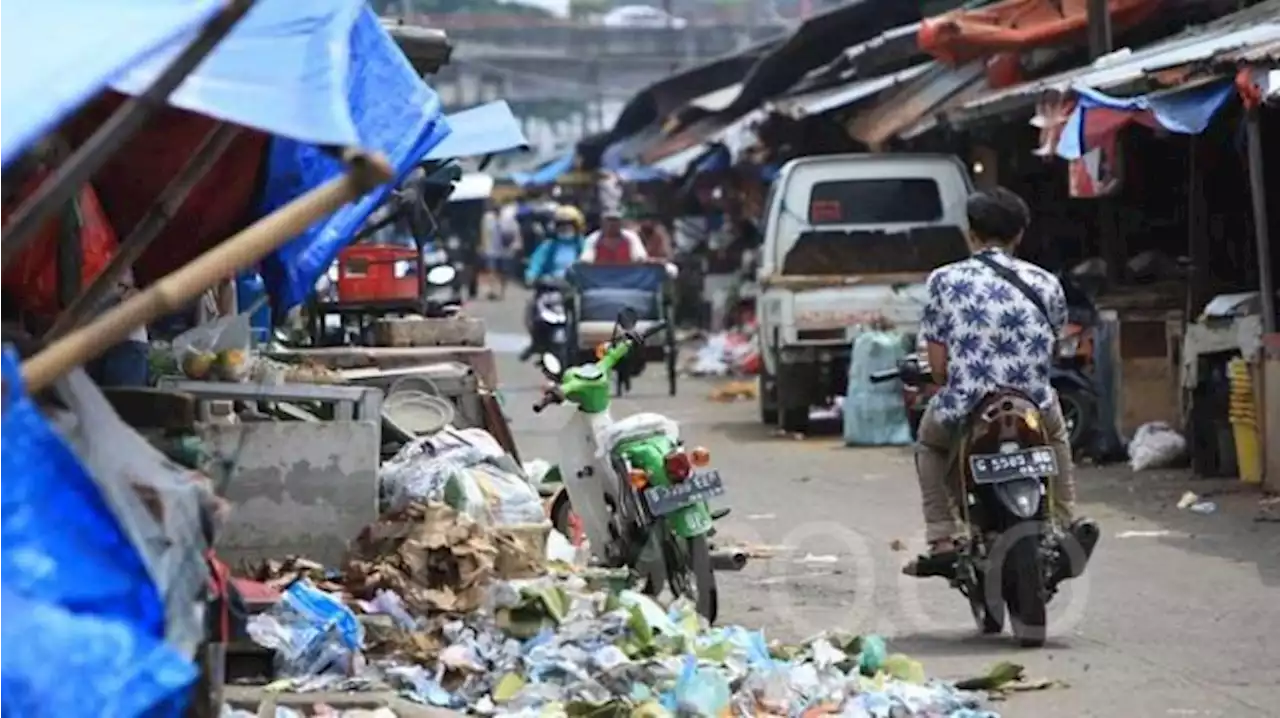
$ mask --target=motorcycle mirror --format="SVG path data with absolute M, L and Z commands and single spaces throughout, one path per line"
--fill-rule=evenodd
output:
M 542 371 L 548 378 L 555 380 L 559 380 L 561 376 L 563 369 L 561 362 L 554 354 L 548 353 L 544 353 L 540 359 L 540 363 Z
M 452 282 L 456 276 L 457 272 L 451 265 L 439 265 L 429 270 L 426 275 L 426 279 L 429 284 L 436 285 L 446 285 Z
M 634 329 L 638 321 L 638 316 L 635 310 L 628 306 L 618 313 L 617 323 L 619 327 L 628 332 Z

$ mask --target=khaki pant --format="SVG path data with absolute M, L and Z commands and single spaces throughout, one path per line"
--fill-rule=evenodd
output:
M 919 425 L 916 452 L 917 472 L 920 485 L 927 541 L 932 542 L 954 538 L 964 533 L 957 514 L 960 489 L 958 482 L 951 474 L 957 428 L 938 421 L 931 403 L 924 414 Z M 1059 404 L 1054 400 L 1052 407 L 1041 411 L 1041 415 L 1044 427 L 1056 456 L 1060 474 L 1053 482 L 1054 512 L 1063 525 L 1068 525 L 1073 515 L 1076 495 L 1072 457 L 1067 428 Z

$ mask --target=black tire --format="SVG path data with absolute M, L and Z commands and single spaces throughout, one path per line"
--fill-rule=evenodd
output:
M 562 488 L 557 493 L 550 510 L 550 518 L 553 528 L 571 541 L 574 533 L 570 524 L 570 517 L 572 513 L 572 509 L 567 490 Z
M 766 373 L 762 366 L 761 370 L 758 400 L 761 422 L 767 426 L 777 425 L 779 417 L 777 402 L 776 384 L 774 379 Z
M 1005 602 L 1008 608 L 1009 619 L 1014 635 L 1022 647 L 1037 648 L 1044 645 L 1047 633 L 1047 595 L 1044 584 L 1045 578 L 1039 546 L 1039 533 L 1018 536 L 1009 548 L 1004 560 L 1002 581 Z
M 669 532 L 664 542 L 664 558 L 667 568 L 667 583 L 674 596 L 692 598 L 698 613 L 714 624 L 718 613 L 718 591 L 715 574 L 711 561 L 709 543 L 706 535 L 683 539 Z M 689 597 L 687 590 L 693 588 L 693 595 Z M 687 579 L 692 579 L 692 586 L 687 586 Z
M 1005 620 L 1005 607 L 999 592 L 991 590 L 992 586 L 990 582 L 986 580 L 985 574 L 979 574 L 978 585 L 970 587 L 969 601 L 972 615 L 979 631 L 984 635 L 994 635 L 1003 632 Z
M 782 430 L 789 433 L 807 433 L 809 429 L 809 410 L 807 406 L 798 408 L 780 408 L 778 411 L 779 425 Z
M 1059 392 L 1058 397 L 1063 416 L 1068 432 L 1069 444 L 1074 454 L 1087 449 L 1094 428 L 1096 409 L 1096 403 L 1093 398 L 1079 391 Z

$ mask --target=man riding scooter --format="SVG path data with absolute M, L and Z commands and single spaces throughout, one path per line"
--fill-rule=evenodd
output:
M 905 574 L 917 576 L 945 575 L 955 563 L 962 527 L 957 520 L 957 497 L 949 485 L 953 449 L 970 414 L 984 397 L 997 392 L 1013 390 L 1039 405 L 1045 434 L 1053 450 L 1060 472 L 1053 490 L 1054 512 L 1061 525 L 1077 530 L 1089 521 L 1073 518 L 1076 490 L 1067 427 L 1050 379 L 1055 344 L 1068 319 L 1063 287 L 1054 275 L 1013 255 L 1030 221 L 1030 210 L 1021 198 L 1003 187 L 973 193 L 967 203 L 971 257 L 935 270 L 927 279 L 929 298 L 921 319 L 920 332 L 928 347 L 928 365 L 939 388 L 920 421 L 916 457 L 929 552 L 904 568 Z
M 554 232 L 551 236 L 544 238 L 531 255 L 525 275 L 525 284 L 535 289 L 535 295 L 526 308 L 526 327 L 530 334 L 530 343 L 520 356 L 522 362 L 537 353 L 541 353 L 548 340 L 543 334 L 547 328 L 539 319 L 538 302 L 549 291 L 558 290 L 558 283 L 568 269 L 584 251 L 584 241 L 582 234 L 586 221 L 578 209 L 569 205 L 562 205 L 554 211 Z

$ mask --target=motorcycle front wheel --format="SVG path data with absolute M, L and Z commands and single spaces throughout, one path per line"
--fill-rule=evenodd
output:
M 669 532 L 663 542 L 664 560 L 666 565 L 667 583 L 674 596 L 688 599 L 693 602 L 698 613 L 713 624 L 718 614 L 718 592 L 715 575 L 711 562 L 709 542 L 705 535 L 684 539 Z

